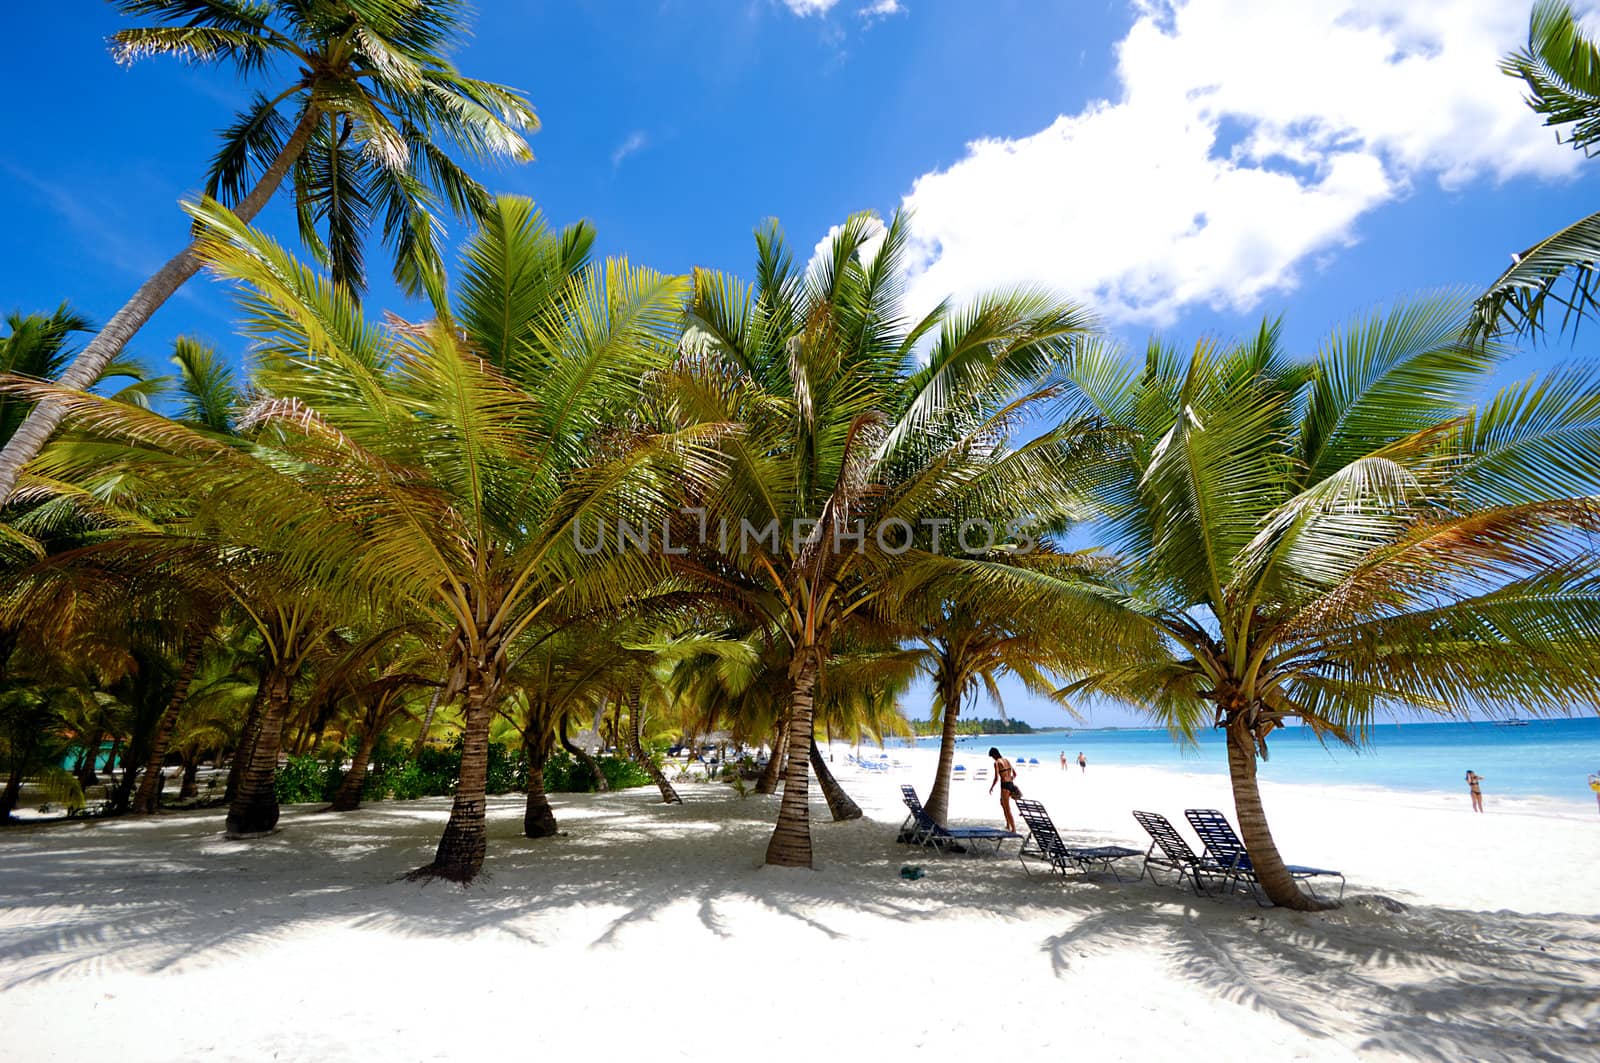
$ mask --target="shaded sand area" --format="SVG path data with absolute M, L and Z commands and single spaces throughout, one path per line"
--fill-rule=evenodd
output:
M 493 800 L 488 876 L 469 889 L 397 880 L 431 856 L 448 801 L 383 802 L 341 817 L 290 807 L 276 836 L 249 844 L 222 839 L 220 812 L 0 831 L 0 1055 L 15 1060 L 115 1058 L 447 1059 L 585 1054 L 653 1059 L 899 1059 L 921 1047 L 934 1059 L 1163 1059 L 1197 1054 L 1232 1059 L 1595 1059 L 1600 1005 L 1600 816 L 1576 802 L 1504 803 L 1475 818 L 1443 796 L 1275 787 L 1266 794 L 1286 856 L 1345 869 L 1352 877 L 1343 910 L 1314 916 L 1200 898 L 1156 885 L 1028 877 L 1014 858 L 943 857 L 894 844 L 899 781 L 926 791 L 929 764 L 919 751 L 887 776 L 840 771 L 868 818 L 816 827 L 816 872 L 758 868 L 778 800 L 690 783 L 683 807 L 657 805 L 653 789 L 552 799 L 566 836 L 534 842 L 520 838 L 521 799 Z M 1071 840 L 1138 843 L 1128 808 L 1151 808 L 1177 820 L 1186 805 L 1227 806 L 1223 780 L 1150 770 L 1102 768 L 1066 775 L 1052 767 L 1023 772 L 1022 788 L 1045 801 Z M 952 818 L 987 823 L 996 818 L 983 783 L 956 784 Z M 907 860 L 928 869 L 919 882 L 896 877 Z M 1373 899 L 1374 893 L 1405 901 L 1404 912 Z

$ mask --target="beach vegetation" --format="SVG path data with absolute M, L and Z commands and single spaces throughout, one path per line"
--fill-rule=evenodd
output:
M 1318 905 L 1296 885 L 1277 850 L 1259 793 L 1257 770 L 1278 728 L 1299 723 L 1329 742 L 1360 745 L 1381 715 L 1565 714 L 1600 701 L 1600 587 L 1592 560 L 1592 536 L 1600 526 L 1600 388 L 1588 367 L 1558 368 L 1488 390 L 1508 351 L 1468 335 L 1469 300 L 1443 294 L 1420 297 L 1352 321 L 1326 337 L 1313 357 L 1296 359 L 1284 349 L 1278 321 L 1237 343 L 1198 342 L 1187 351 L 1155 342 L 1140 366 L 1110 349 L 1084 352 L 1070 373 L 1075 404 L 1125 431 L 1125 447 L 1095 485 L 1107 563 L 1072 574 L 1072 593 L 1092 588 L 1128 620 L 1160 634 L 1159 652 L 1127 655 L 1063 688 L 1065 697 L 1097 692 L 1146 708 L 1180 735 L 1210 726 L 1224 730 L 1237 817 L 1255 871 L 1273 903 L 1302 909 Z

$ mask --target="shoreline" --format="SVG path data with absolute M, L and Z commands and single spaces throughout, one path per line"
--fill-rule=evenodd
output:
M 1473 908 L 1600 914 L 1600 816 L 1594 804 L 1557 798 L 1485 796 L 1486 813 L 1472 813 L 1467 792 L 1414 791 L 1365 786 L 1263 781 L 1260 789 L 1273 834 L 1286 861 L 1345 870 L 1355 891 L 1376 891 L 1407 901 Z M 1061 830 L 1088 843 L 1147 848 L 1151 842 L 1131 816 L 1134 809 L 1164 814 L 1195 845 L 1182 811 L 1187 808 L 1217 808 L 1238 825 L 1226 774 L 1134 765 L 1091 765 L 1086 772 L 1043 764 L 1021 768 L 1017 781 L 1026 796 L 1043 801 Z M 897 800 L 899 783 L 910 783 L 925 801 L 937 762 L 937 748 L 893 750 L 887 774 L 848 767 L 837 745 L 832 766 L 849 792 L 889 790 Z M 968 765 L 968 778 L 951 784 L 950 813 L 953 822 L 1000 825 L 998 792 L 988 792 L 989 779 L 972 779 L 972 769 L 989 758 L 958 750 L 956 762 Z
M 1447 785 L 1341 777 L 1337 770 L 1317 778 L 1318 769 L 1326 770 L 1324 761 L 1313 765 L 1291 760 L 1282 770 L 1292 773 L 1307 771 L 1313 778 L 1276 779 L 1272 774 L 1283 763 L 1281 750 L 1279 757 L 1261 764 L 1261 784 L 1382 791 L 1390 793 L 1450 797 L 1467 792 L 1460 771 L 1450 775 Z M 1163 751 L 1173 750 L 1169 755 L 1134 760 L 1126 747 L 1114 751 L 1122 759 L 1097 759 L 1092 745 L 1087 746 L 1091 768 L 1138 768 L 1226 778 L 1227 768 L 1220 745 L 1184 755 L 1177 754 L 1174 746 L 1163 744 Z M 1070 762 L 1079 750 L 1068 742 L 1055 746 L 1047 759 L 1042 748 L 1016 742 L 1017 738 L 1038 739 L 1042 733 L 1030 735 L 1002 735 L 961 736 L 956 749 L 957 763 L 989 765 L 984 749 L 994 744 L 1012 758 L 1038 755 L 1039 764 L 1027 766 L 1034 771 L 1058 767 L 1057 752 L 1066 751 Z M 1559 790 L 1541 783 L 1535 788 L 1518 779 L 1515 789 L 1497 794 L 1501 801 L 1543 802 L 1548 801 L 1596 808 L 1587 780 L 1589 771 L 1600 770 L 1600 751 L 1589 768 L 1576 768 L 1559 776 L 1564 782 Z M 892 757 L 938 753 L 939 736 L 918 737 L 916 745 L 887 744 L 881 749 Z M 1385 752 L 1399 760 L 1410 750 L 1375 746 L 1359 751 L 1336 750 L 1338 756 L 1351 758 L 1331 762 L 1343 768 L 1356 768 L 1362 755 Z M 1462 760 L 1462 764 L 1482 767 L 1494 761 L 1477 757 Z M 1493 776 L 1486 783 L 1485 795 L 1496 794 Z M 835 751 L 847 748 L 843 742 L 833 742 Z M 1142 730 L 1140 734 L 1163 734 L 1158 730 Z M 1512 755 L 1526 755 L 1526 751 L 1512 748 Z M 1462 750 L 1466 757 L 1475 751 Z M 1296 748 L 1289 756 L 1303 752 Z

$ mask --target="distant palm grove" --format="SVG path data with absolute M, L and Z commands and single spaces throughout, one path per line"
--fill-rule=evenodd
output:
M 524 792 L 528 839 L 557 833 L 548 791 L 653 784 L 675 801 L 662 750 L 748 751 L 755 789 L 780 795 L 767 863 L 811 866 L 813 774 L 835 819 L 861 814 L 830 773 L 817 740 L 873 741 L 933 728 L 944 741 L 927 808 L 943 821 L 962 710 L 997 699 L 1002 678 L 1062 707 L 1113 698 L 1182 736 L 1222 728 L 1240 831 L 1267 896 L 1280 905 L 1316 908 L 1277 854 L 1256 779 L 1279 727 L 1306 726 L 1328 741 L 1360 744 L 1380 712 L 1560 714 L 1600 703 L 1600 374 L 1587 361 L 1528 376 L 1514 366 L 1518 342 L 1590 327 L 1599 214 L 1539 242 L 1483 293 L 1420 295 L 1353 318 L 1307 354 L 1287 350 L 1274 318 L 1240 339 L 1119 349 L 1088 307 L 1030 287 L 911 308 L 904 299 L 911 217 L 850 216 L 809 262 L 772 219 L 755 227 L 749 273 L 672 275 L 594 253 L 590 224 L 551 225 L 530 201 L 485 189 L 472 165 L 527 160 L 536 111 L 516 90 L 467 77 L 447 59 L 469 27 L 451 0 L 117 0 L 130 23 L 111 43 L 122 60 L 163 56 L 233 67 L 256 95 L 225 127 L 201 194 L 170 219 L 176 256 L 101 327 L 69 304 L 9 316 L 0 343 L 0 820 L 27 803 L 96 815 L 150 815 L 176 802 L 217 806 L 218 828 L 245 839 L 276 830 L 280 802 L 454 797 L 434 860 L 415 874 L 468 882 L 485 866 L 487 796 Z M 1504 62 L 1557 133 L 1581 150 L 1600 140 L 1600 54 L 1560 1 L 1534 6 L 1527 47 Z M 181 337 L 159 371 L 136 335 L 165 300 L 201 270 L 237 291 L 238 335 L 228 351 Z M 412 302 L 396 309 L 365 305 L 368 256 L 381 254 Z M 250 224 L 275 193 L 294 199 L 298 231 L 272 234 Z M 913 725 L 901 696 L 921 676 L 933 691 L 932 724 Z M 467 221 L 459 248 L 440 241 L 442 214 Z

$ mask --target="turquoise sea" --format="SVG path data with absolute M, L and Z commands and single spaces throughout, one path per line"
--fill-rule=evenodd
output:
M 1276 732 L 1269 741 L 1269 760 L 1261 765 L 1262 779 L 1296 783 L 1360 785 L 1415 791 L 1464 791 L 1464 774 L 1469 767 L 1483 777 L 1484 793 L 1513 796 L 1543 796 L 1594 801 L 1586 777 L 1600 770 L 1600 718 L 1532 720 L 1518 727 L 1487 722 L 1383 724 L 1372 729 L 1368 746 L 1357 751 L 1338 745 L 1323 746 L 1307 728 L 1293 727 Z M 1151 766 L 1198 772 L 1226 773 L 1226 758 L 1220 732 L 1201 733 L 1197 745 L 1180 745 L 1163 729 L 1117 729 L 962 738 L 960 750 L 981 755 L 993 744 L 1013 759 L 1037 759 L 1041 765 L 1057 765 L 1061 751 L 1071 759 L 1084 752 L 1091 771 L 1097 764 Z M 918 740 L 920 744 L 937 743 L 936 737 Z

